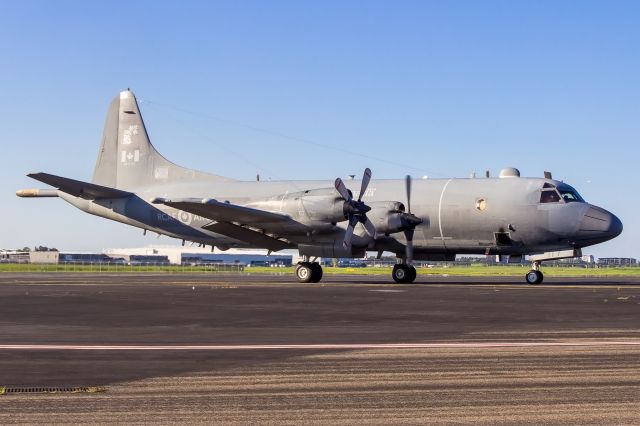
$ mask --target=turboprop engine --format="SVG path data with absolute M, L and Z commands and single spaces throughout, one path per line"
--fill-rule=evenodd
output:
M 378 232 L 387 236 L 391 234 L 401 232 L 414 227 L 422 223 L 422 219 L 417 217 L 412 214 L 406 212 L 404 204 L 400 202 L 388 201 L 390 202 L 378 202 L 370 203 L 371 210 L 368 214 Z
M 322 232 L 333 228 L 339 222 L 348 220 L 348 224 L 343 242 L 344 249 L 350 248 L 354 227 L 361 222 L 366 231 L 372 238 L 376 239 L 376 229 L 366 215 L 370 208 L 362 200 L 371 178 L 371 170 L 367 167 L 364 172 L 359 195 L 357 199 L 353 198 L 352 192 L 348 190 L 340 178 L 335 179 L 334 188 L 321 188 L 279 195 L 266 200 L 248 204 L 247 206 L 274 212 L 286 213 L 296 220 L 306 225 L 314 227 L 316 231 Z
M 296 220 L 307 225 L 322 228 L 326 227 L 329 228 L 335 226 L 336 223 L 344 221 L 348 219 L 346 211 L 345 201 L 334 188 L 321 188 L 304 191 L 289 193 L 276 196 L 269 199 L 248 204 L 247 206 L 275 212 L 279 212 L 287 214 Z
M 345 208 L 345 201 L 337 192 L 334 188 L 324 188 L 320 189 L 305 191 L 299 194 L 299 205 L 308 219 L 313 222 L 324 222 L 333 224 L 347 220 L 348 217 Z M 296 205 L 295 198 L 292 203 Z

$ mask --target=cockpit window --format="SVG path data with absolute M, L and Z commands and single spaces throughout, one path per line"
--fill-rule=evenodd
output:
M 552 203 L 563 202 L 567 203 L 572 202 L 584 202 L 584 200 L 576 190 L 570 186 L 563 183 L 558 186 L 557 187 L 549 183 L 545 183 L 541 190 L 540 203 Z
M 567 187 L 558 187 L 559 191 L 562 197 L 565 202 L 584 202 L 584 200 L 573 188 Z
M 545 190 L 541 191 L 540 203 L 555 203 L 560 201 L 560 196 L 556 190 L 555 189 L 551 189 L 549 190 Z

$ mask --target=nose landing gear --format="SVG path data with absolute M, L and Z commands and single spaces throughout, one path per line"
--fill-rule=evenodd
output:
M 543 281 L 543 273 L 539 270 L 540 266 L 540 262 L 537 261 L 532 263 L 532 268 L 526 275 L 526 280 L 528 284 L 534 285 L 541 284 Z

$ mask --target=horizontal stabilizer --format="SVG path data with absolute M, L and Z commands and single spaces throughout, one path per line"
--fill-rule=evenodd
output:
M 266 223 L 288 222 L 292 220 L 289 216 L 282 214 L 236 205 L 211 199 L 188 198 L 171 200 L 162 198 L 157 198 L 151 201 L 155 204 L 162 204 L 216 221 L 223 222 L 232 222 L 250 225 L 263 225 Z
M 34 173 L 26 175 L 32 178 L 57 188 L 61 191 L 74 196 L 90 200 L 108 198 L 123 198 L 131 195 L 133 193 L 116 189 L 86 182 L 71 179 L 45 173 Z

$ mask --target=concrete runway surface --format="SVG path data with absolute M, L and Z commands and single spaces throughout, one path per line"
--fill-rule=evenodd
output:
M 321 284 L 297 284 L 291 276 L 116 274 L 0 274 L 0 385 L 12 389 L 36 387 L 105 386 L 105 393 L 0 394 L 0 423 L 129 423 L 304 424 L 438 424 L 471 423 L 500 424 L 640 424 L 640 278 L 610 279 L 549 279 L 543 286 L 526 286 L 520 278 L 419 277 L 420 284 L 407 285 L 387 284 L 388 277 L 360 276 L 327 276 Z

